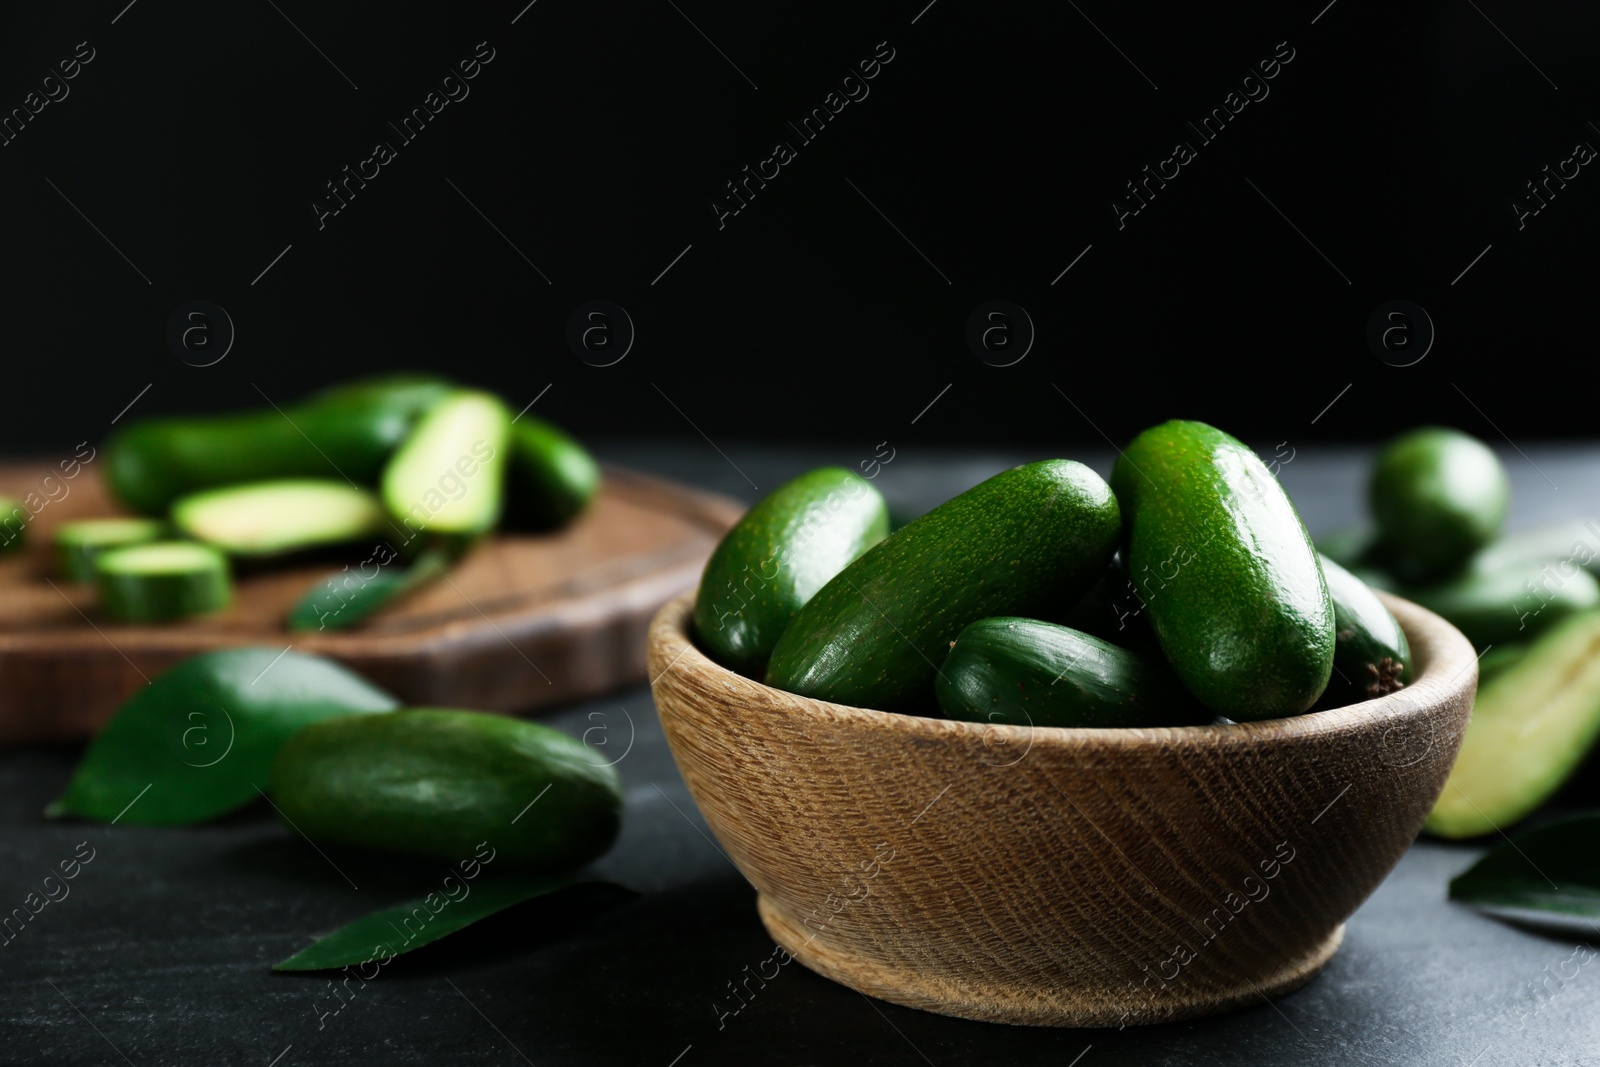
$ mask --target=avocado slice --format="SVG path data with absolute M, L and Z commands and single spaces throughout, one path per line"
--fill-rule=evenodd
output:
M 1600 731 L 1600 609 L 1573 614 L 1538 638 L 1520 659 L 1500 670 L 1480 686 L 1472 716 L 1458 759 L 1426 824 L 1428 832 L 1458 840 L 1495 832 L 1531 813 L 1564 784 L 1583 759 Z

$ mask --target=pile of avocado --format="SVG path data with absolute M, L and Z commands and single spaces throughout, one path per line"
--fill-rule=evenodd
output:
M 1171 421 L 1142 432 L 1122 452 L 1109 484 L 1081 463 L 1059 459 L 1028 463 L 998 474 L 889 534 L 886 504 L 870 483 L 843 468 L 823 468 L 794 480 L 755 505 L 714 550 L 693 607 L 696 642 L 715 661 L 776 688 L 841 704 L 911 714 L 1051 727 L 1151 727 L 1263 720 L 1362 701 L 1400 689 L 1409 678 L 1410 653 L 1396 620 L 1361 580 L 1320 558 L 1282 487 L 1254 453 L 1233 437 L 1201 422 Z
M 1449 429 L 1423 428 L 1388 443 L 1374 462 L 1369 489 L 1375 529 L 1326 538 L 1320 545 L 1325 555 L 1343 561 L 1372 586 L 1388 589 L 1444 616 L 1471 639 L 1480 652 L 1480 683 L 1472 719 L 1459 756 L 1426 828 L 1441 837 L 1466 838 L 1492 833 L 1533 812 L 1576 772 L 1600 730 L 1600 565 L 1600 522 L 1577 520 L 1502 536 L 1510 496 L 1506 472 L 1492 451 L 1472 437 Z
M 102 612 L 121 622 L 155 622 L 215 610 L 231 600 L 230 560 L 275 558 L 354 543 L 378 546 L 357 575 L 344 574 L 339 585 L 315 588 L 290 617 L 291 628 L 346 627 L 440 572 L 475 540 L 503 520 L 526 528 L 549 529 L 567 524 L 587 506 L 599 486 L 599 467 L 584 448 L 553 425 L 525 413 L 514 418 L 501 398 L 433 376 L 401 375 L 346 383 L 292 405 L 217 416 L 158 418 L 135 422 L 115 434 L 105 447 L 108 488 L 120 503 L 148 518 L 93 519 L 63 524 L 55 535 L 58 568 L 68 580 L 97 582 Z
M 206 652 L 173 666 L 139 689 L 91 742 L 65 791 L 46 810 L 46 815 L 148 826 L 194 825 L 232 813 L 267 796 L 285 824 L 309 841 L 453 863 L 486 846 L 499 858 L 495 871 L 573 870 L 609 849 L 620 828 L 622 800 L 618 773 L 598 750 L 551 727 L 505 715 L 455 709 L 403 708 L 396 698 L 328 658 L 268 647 L 245 647 Z

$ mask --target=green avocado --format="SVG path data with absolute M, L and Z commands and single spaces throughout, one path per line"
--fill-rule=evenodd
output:
M 1370 503 L 1388 568 L 1407 580 L 1420 581 L 1457 571 L 1480 549 L 1498 535 L 1509 509 L 1509 485 L 1506 472 L 1494 453 L 1478 439 L 1451 429 L 1432 427 L 1414 430 L 1390 442 L 1377 456 L 1369 488 Z
M 1158 654 L 1151 659 L 1065 626 L 1025 618 L 996 617 L 977 620 L 963 629 L 942 665 L 934 686 L 941 709 L 951 719 L 1041 727 L 1126 727 L 1196 725 L 1212 722 L 1214 716 L 1190 695 Z
M 1600 611 L 1586 611 L 1570 616 L 1535 640 L 1522 656 L 1481 682 L 1462 747 L 1442 793 L 1426 823 L 1426 830 L 1445 838 L 1469 838 L 1497 832 L 1534 811 L 1563 785 L 1582 761 L 1600 731 Z
M 1335 613 L 1336 639 L 1333 675 L 1320 703 L 1326 707 L 1341 706 L 1378 698 L 1398 690 L 1411 680 L 1410 650 L 1406 636 L 1393 615 L 1363 580 L 1323 555 L 1321 565 Z
M 57 570 L 67 581 L 92 582 L 95 577 L 94 559 L 101 553 L 122 547 L 161 540 L 168 532 L 166 523 L 157 519 L 126 517 L 84 519 L 66 522 L 56 528 L 53 537 Z
M 1279 483 L 1250 449 L 1226 433 L 1199 422 L 1171 421 L 1144 431 L 1126 447 L 1114 469 L 1112 483 L 1124 511 L 1127 565 L 1162 649 L 1186 687 L 1210 709 L 1238 722 L 1294 715 L 1310 709 L 1329 682 L 1335 648 L 1335 616 L 1317 555 L 1298 515 Z
M 335 478 L 323 479 L 291 479 L 207 489 L 180 497 L 172 506 L 172 525 L 180 534 L 212 545 L 236 557 L 270 557 L 378 536 L 388 528 L 386 511 L 373 493 Z
M 693 613 L 699 646 L 720 664 L 759 678 L 785 629 L 803 605 L 842 569 L 887 535 L 889 518 L 886 503 L 875 487 L 855 473 L 839 466 L 810 471 L 780 487 L 751 508 L 724 537 L 713 552 L 703 574 Z
M 383 468 L 379 493 L 393 520 L 405 529 L 409 541 L 421 532 L 433 536 L 472 538 L 485 532 L 497 522 L 501 511 L 512 414 L 495 395 L 475 390 L 455 390 L 441 397 L 422 415 Z
M 601 475 L 599 464 L 579 442 L 553 424 L 527 414 L 513 418 L 509 435 L 511 460 L 507 475 L 505 514 L 508 526 L 521 529 L 548 530 L 564 527 L 586 509 L 599 490 Z
M 1076 601 L 1103 575 L 1115 550 L 1120 521 L 1117 501 L 1103 479 L 1080 463 L 1057 459 L 1025 464 L 994 476 L 906 525 L 846 567 L 801 608 L 773 650 L 766 684 L 805 696 L 878 710 L 933 713 L 936 669 L 963 628 L 974 620 L 995 615 L 1035 615 Z
M 115 498 L 134 510 L 147 515 L 164 515 L 174 500 L 191 492 L 225 485 L 292 478 L 347 478 L 357 484 L 374 485 L 388 456 L 407 435 L 414 421 L 452 387 L 437 377 L 409 375 L 353 382 L 315 395 L 302 403 L 217 416 L 181 416 L 136 421 L 115 433 L 105 447 L 106 480 Z
M 269 790 L 283 820 L 313 842 L 334 843 L 448 862 L 466 860 L 484 843 L 495 852 L 495 870 L 554 872 L 576 868 L 607 851 L 619 831 L 622 802 L 618 774 L 595 749 L 550 727 L 503 715 L 440 709 L 405 709 L 392 714 L 331 719 L 301 730 L 282 748 L 272 766 Z
M 149 541 L 97 553 L 93 563 L 100 609 L 106 617 L 119 622 L 140 623 L 164 622 L 222 609 L 232 601 L 232 582 L 228 558 L 216 547 L 191 541 Z

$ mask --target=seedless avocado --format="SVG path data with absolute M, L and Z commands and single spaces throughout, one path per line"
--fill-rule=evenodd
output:
M 341 481 L 328 479 L 300 479 L 255 483 L 208 490 L 182 497 L 172 506 L 173 525 L 185 535 L 214 545 L 235 556 L 271 556 L 356 540 L 386 531 L 389 516 L 373 493 Z
M 1080 463 L 1056 459 L 1022 465 L 997 475 L 914 520 L 852 562 L 800 609 L 772 652 L 766 683 L 787 691 L 844 704 L 889 711 L 931 712 L 935 706 L 933 680 L 950 644 L 970 621 L 994 615 L 1035 615 L 1073 603 L 1105 572 L 1115 548 L 1120 522 L 1117 500 L 1101 477 Z
M 416 418 L 452 388 L 448 382 L 432 376 L 399 376 L 351 383 L 316 395 L 301 403 L 216 416 L 158 418 L 134 422 L 115 433 L 104 450 L 107 483 L 114 496 L 133 510 L 150 515 L 164 515 L 174 500 L 187 493 L 218 486 L 277 479 L 343 477 L 363 486 L 375 484 L 386 460 L 407 434 Z
M 1407 580 L 1423 580 L 1455 571 L 1498 534 L 1508 512 L 1510 487 L 1503 466 L 1493 452 L 1478 439 L 1451 429 L 1432 427 L 1406 433 L 1386 446 L 1376 460 L 1369 489 L 1370 504 L 1391 569 Z
M 66 580 L 77 582 L 91 581 L 95 578 L 94 560 L 102 551 L 160 540 L 167 534 L 167 525 L 159 520 L 144 518 L 107 518 L 70 521 L 57 527 L 53 536 L 58 571 Z
M 1321 700 L 1324 706 L 1338 706 L 1378 698 L 1399 690 L 1411 679 L 1410 649 L 1406 636 L 1393 615 L 1361 579 L 1323 555 L 1320 561 L 1334 611 L 1336 639 L 1333 674 Z
M 512 717 L 457 710 L 407 709 L 390 715 L 349 717 L 320 723 L 300 731 L 280 751 L 271 771 L 270 792 L 284 820 L 310 839 L 450 862 L 472 856 L 482 842 L 495 849 L 495 870 L 558 871 L 575 868 L 607 851 L 619 831 L 622 802 L 618 774 L 595 749 L 552 728 Z
M 488 392 L 460 390 L 443 397 L 425 413 L 384 469 L 381 486 L 382 498 L 394 520 L 405 527 L 408 538 L 421 534 L 473 537 L 493 527 L 501 512 L 507 446 L 511 417 L 503 402 Z
M 509 430 L 510 463 L 508 468 L 505 507 L 507 525 L 519 528 L 546 530 L 565 526 L 586 509 L 598 491 L 601 479 L 600 467 L 591 454 L 575 439 L 550 423 L 525 413 L 515 418 Z
M 1041 727 L 1126 727 L 1196 725 L 1211 722 L 1214 716 L 1193 698 L 1161 659 L 1147 658 L 1068 627 L 1026 618 L 998 617 L 977 620 L 961 630 L 934 683 L 940 708 L 951 719 Z
M 231 581 L 227 558 L 215 548 L 194 542 L 160 541 L 111 550 L 97 555 L 94 563 L 101 610 L 112 620 L 124 622 L 161 622 L 220 609 L 231 601 Z
M 759 675 L 782 634 L 801 607 L 841 570 L 887 534 L 888 514 L 884 498 L 869 482 L 843 467 L 827 467 L 809 472 L 781 486 L 751 508 L 723 538 L 706 564 L 695 603 L 694 622 L 700 648 L 723 665 L 746 674 Z
M 1130 443 L 1115 466 L 1112 482 L 1125 514 L 1128 568 L 1163 651 L 1189 690 L 1213 711 L 1239 722 L 1297 714 L 1310 708 L 1329 682 L 1335 647 L 1334 611 L 1315 551 L 1296 512 L 1278 482 L 1250 449 L 1224 432 L 1197 421 L 1171 421 L 1144 431 Z
M 1441 795 L 1425 825 L 1430 832 L 1448 838 L 1468 838 L 1496 832 L 1533 812 L 1567 780 L 1600 734 L 1600 611 L 1587 611 L 1571 616 L 1532 643 L 1525 653 L 1481 682 L 1461 749 Z

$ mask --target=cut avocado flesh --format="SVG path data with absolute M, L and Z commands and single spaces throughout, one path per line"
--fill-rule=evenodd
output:
M 1531 813 L 1563 785 L 1583 759 L 1600 730 L 1600 610 L 1573 615 L 1540 637 L 1519 660 L 1503 668 L 1481 685 L 1458 759 L 1425 826 L 1431 833 L 1448 838 L 1467 838 L 1495 832 Z
M 339 481 L 297 479 L 250 484 L 200 492 L 180 499 L 173 507 L 173 523 L 187 536 L 210 543 L 234 555 L 272 555 L 348 541 L 378 533 L 388 525 L 385 511 L 374 494 Z

